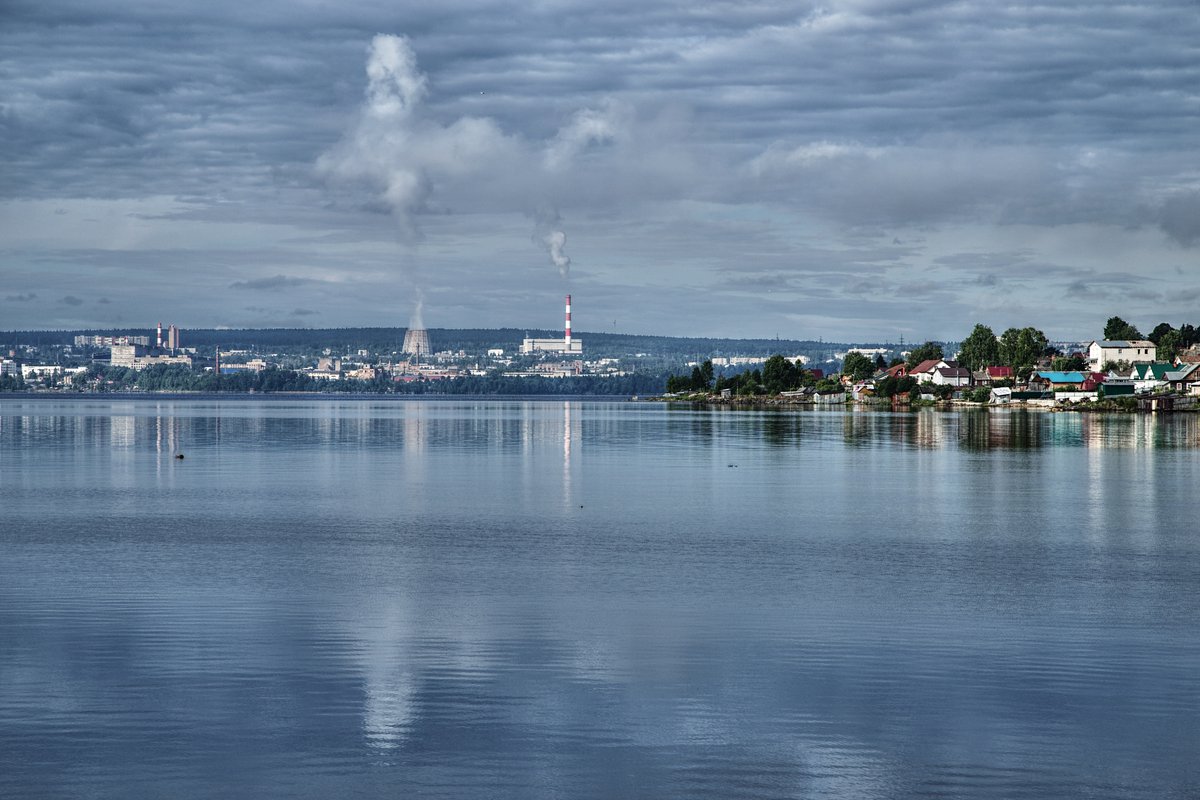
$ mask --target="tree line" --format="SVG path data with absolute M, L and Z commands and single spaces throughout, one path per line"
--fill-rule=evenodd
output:
M 247 371 L 223 374 L 196 372 L 184 365 L 159 364 L 137 371 L 130 368 L 94 365 L 86 373 L 86 381 L 100 392 L 123 392 L 127 391 L 225 393 L 324 392 L 336 393 L 491 395 L 624 395 L 659 393 L 666 378 L 665 373 L 635 373 L 623 376 L 515 377 L 495 373 L 484 376 L 468 376 L 397 383 L 383 374 L 371 381 L 350 379 L 332 380 L 317 379 L 300 372 L 272 367 L 259 372 Z

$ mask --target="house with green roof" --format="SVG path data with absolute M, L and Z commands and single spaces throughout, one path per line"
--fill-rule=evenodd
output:
M 1178 370 L 1173 364 L 1166 362 L 1155 362 L 1153 363 L 1133 364 L 1129 378 L 1134 382 L 1136 393 L 1149 392 L 1168 385 L 1167 375 Z

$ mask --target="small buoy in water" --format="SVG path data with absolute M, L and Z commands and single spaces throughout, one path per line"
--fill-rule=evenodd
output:
M 180 460 L 184 459 L 184 455 L 185 454 L 179 453 L 175 455 L 176 459 Z

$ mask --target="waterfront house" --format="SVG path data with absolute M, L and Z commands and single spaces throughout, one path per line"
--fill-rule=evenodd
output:
M 1167 375 L 1177 370 L 1173 364 L 1165 362 L 1156 363 L 1136 364 L 1131 367 L 1130 379 L 1134 382 L 1136 393 L 1150 392 L 1168 385 Z
M 1176 370 L 1165 373 L 1164 377 L 1170 387 L 1174 391 L 1190 395 L 1200 395 L 1200 362 L 1182 364 Z
M 1029 383 L 1031 388 L 1047 389 L 1055 391 L 1079 391 L 1091 375 L 1076 371 L 1065 372 L 1061 371 L 1036 371 L 1031 377 Z
M 854 401 L 861 401 L 874 396 L 876 387 L 873 380 L 867 380 L 854 383 L 851 390 Z
M 1156 355 L 1156 347 L 1154 343 L 1146 340 L 1105 340 L 1091 342 L 1088 349 L 1088 359 L 1092 371 L 1101 371 L 1105 364 L 1123 361 L 1133 364 L 1154 362 Z
M 972 377 L 970 370 L 957 366 L 950 366 L 936 368 L 930 381 L 936 385 L 946 385 L 958 387 L 966 387 L 971 385 Z
M 1001 380 L 1011 380 L 1015 378 L 1013 367 L 1009 366 L 989 366 L 984 368 L 983 372 L 985 373 L 987 382 L 992 383 Z
M 945 365 L 944 361 L 933 359 L 928 359 L 921 362 L 907 372 L 907 376 L 915 378 L 919 383 L 924 382 L 931 381 L 933 372 L 937 369 L 939 365 Z
M 966 386 L 971 385 L 971 373 L 956 361 L 930 359 L 922 362 L 908 372 L 908 376 L 915 378 L 920 383 L 933 383 L 937 385 Z

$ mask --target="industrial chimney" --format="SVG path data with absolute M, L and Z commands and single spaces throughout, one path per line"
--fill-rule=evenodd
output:
M 565 330 L 564 343 L 566 352 L 570 352 L 572 339 L 571 324 L 571 297 L 568 293 L 565 300 Z
M 157 324 L 156 347 L 157 349 L 161 349 L 163 345 L 163 332 L 162 325 L 161 321 Z

